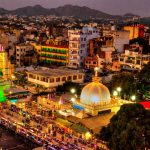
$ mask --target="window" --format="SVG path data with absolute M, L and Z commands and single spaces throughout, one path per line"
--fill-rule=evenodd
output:
M 71 76 L 68 76 L 67 80 L 70 81 L 71 81 L 72 77 L 71 79 Z
M 78 75 L 78 79 L 82 79 L 82 75 L 80 75 L 82 74 Z
M 140 62 L 142 61 L 138 60 L 137 59 L 136 64 L 140 65 Z
M 51 78 L 50 81 L 50 83 L 53 83 L 54 82 L 54 78 Z
M 73 80 L 76 80 L 77 78 L 77 76 L 75 74 L 73 77 Z
M 66 77 L 62 77 L 62 81 L 66 81 Z
M 95 60 L 93 63 L 94 64 L 96 64 Z
M 58 78 L 56 78 L 56 82 L 60 82 L 60 77 Z
M 38 75 L 37 80 L 39 80 L 39 76 Z

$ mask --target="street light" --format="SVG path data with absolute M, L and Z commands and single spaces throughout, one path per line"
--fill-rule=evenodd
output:
M 131 98 L 132 101 L 135 101 L 136 100 L 136 96 L 134 95 L 132 95 Z
M 75 98 L 71 98 L 71 101 L 74 102 L 75 102 L 76 99 Z
M 116 92 L 115 90 L 113 93 L 113 96 L 117 96 L 118 94 L 117 90 Z
M 117 90 L 119 92 L 121 92 L 122 88 L 121 90 L 121 87 L 118 87 Z
M 73 88 L 70 90 L 72 94 L 73 94 L 77 91 Z

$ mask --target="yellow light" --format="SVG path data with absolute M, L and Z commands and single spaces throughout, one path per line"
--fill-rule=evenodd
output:
M 113 93 L 113 96 L 117 96 L 118 94 L 117 90 L 116 92 L 115 90 Z
M 10 76 L 12 77 L 10 78 L 15 79 L 15 76 L 13 75 Z
M 74 102 L 75 102 L 75 98 L 71 98 L 71 101 Z
M 86 140 L 90 140 L 92 137 L 92 136 L 90 132 L 86 132 L 85 134 L 85 138 Z
M 121 87 L 118 87 L 117 90 L 119 92 L 121 92 L 122 88 L 121 90 Z
M 136 96 L 134 94 L 132 97 L 131 95 L 131 100 L 134 101 L 136 100 Z
M 74 89 L 72 89 L 70 90 L 73 95 L 76 91 L 75 89 Z

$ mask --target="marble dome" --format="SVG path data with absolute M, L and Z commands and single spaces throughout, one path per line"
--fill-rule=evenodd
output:
M 90 83 L 84 87 L 81 93 L 80 99 L 80 103 L 90 105 L 100 105 L 101 103 L 105 104 L 109 104 L 110 102 L 110 94 L 109 90 L 106 86 L 99 82 L 94 82 L 94 81 Z

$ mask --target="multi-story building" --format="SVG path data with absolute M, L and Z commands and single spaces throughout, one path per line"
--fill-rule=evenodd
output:
M 146 65 L 150 60 L 150 55 L 143 55 L 140 53 L 133 51 L 129 50 L 125 50 L 125 53 L 120 55 L 119 58 L 120 66 L 121 64 L 124 68 L 128 68 L 129 70 L 132 69 L 130 70 L 135 69 L 141 69 L 145 63 Z
M 40 59 L 40 61 L 47 65 L 60 65 L 64 66 L 68 65 L 68 55 L 69 49 L 68 45 L 44 45 L 46 46 L 41 46 Z
M 117 31 L 113 31 L 114 42 L 114 46 L 117 51 L 119 52 L 123 52 L 124 48 L 125 43 L 126 44 L 129 44 L 129 38 L 130 32 L 129 31 L 119 30 L 115 30 Z
M 22 61 L 22 59 L 25 55 L 33 53 L 34 49 L 35 48 L 31 45 L 22 44 L 18 45 L 16 47 L 16 65 L 20 66 L 23 65 L 21 59 Z
M 75 70 L 65 69 L 61 68 L 63 69 L 58 68 L 60 69 L 44 69 L 46 70 L 39 69 L 32 71 L 28 71 L 27 73 L 28 77 L 28 81 L 34 84 L 36 84 L 50 89 L 53 88 L 57 87 L 59 85 L 64 85 L 62 84 L 68 81 L 78 83 L 83 83 L 84 79 L 84 73 Z
M 112 40 L 110 40 L 111 38 L 108 40 L 107 38 L 107 40 L 102 38 L 98 38 L 96 39 L 90 40 L 89 49 L 89 54 L 85 59 L 84 67 L 87 68 L 92 69 L 96 67 L 103 68 L 105 64 L 113 63 L 112 62 L 112 52 L 115 51 L 114 47 L 112 45 Z
M 70 30 L 68 31 L 69 43 L 69 61 L 68 66 L 71 67 L 75 68 L 80 67 L 84 64 L 85 57 L 88 55 L 88 48 L 89 40 L 95 38 L 99 37 L 99 33 L 98 29 L 89 27 L 85 27 L 81 30 Z
M 136 38 L 140 37 L 144 37 L 144 25 L 136 24 L 135 24 L 128 26 L 124 26 L 124 30 L 129 31 L 130 31 L 130 40 Z

